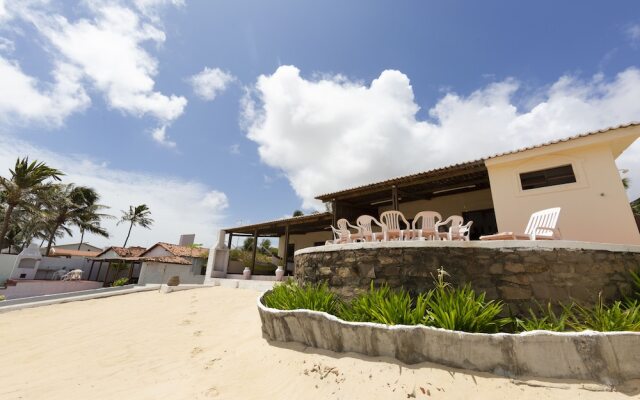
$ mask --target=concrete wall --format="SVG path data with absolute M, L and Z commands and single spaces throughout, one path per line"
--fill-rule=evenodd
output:
M 181 284 L 202 284 L 204 281 L 205 275 L 194 274 L 192 265 L 171 264 L 167 263 L 147 262 L 143 262 L 138 284 L 165 284 L 169 278 L 173 276 L 179 276 Z
M 102 287 L 102 282 L 82 281 L 58 281 L 36 280 L 26 280 L 22 281 L 18 281 L 15 286 L 9 286 L 4 289 L 0 289 L 0 295 L 6 296 L 6 299 L 14 299 L 37 296 L 61 293 L 65 293 L 85 290 L 96 289 Z
M 607 243 L 640 244 L 640 236 L 615 161 L 616 152 L 609 143 L 594 143 L 582 146 L 550 146 L 519 154 L 497 158 L 486 162 L 489 174 L 492 194 L 498 227 L 500 231 L 523 232 L 532 213 L 544 209 L 554 207 L 562 207 L 559 224 L 563 239 Z M 572 165 L 577 181 L 573 183 L 527 190 L 522 190 L 519 175 L 520 173 L 560 166 L 568 164 Z
M 309 248 L 295 253 L 295 277 L 301 282 L 314 282 L 327 281 L 330 287 L 342 296 L 348 298 L 368 289 L 372 280 L 376 284 L 386 283 L 395 288 L 402 287 L 412 292 L 425 292 L 433 287 L 433 280 L 441 266 L 451 275 L 446 280 L 458 285 L 468 283 L 478 292 L 486 292 L 487 299 L 500 299 L 508 305 L 514 313 L 524 313 L 537 302 L 541 304 L 576 301 L 586 305 L 594 304 L 600 291 L 607 300 L 616 299 L 631 292 L 631 281 L 629 270 L 638 270 L 640 266 L 640 246 L 595 244 L 591 243 L 558 241 L 503 241 L 481 242 L 406 241 L 402 242 L 357 243 Z
M 611 385 L 640 377 L 640 360 L 637 347 L 640 340 L 640 333 L 632 332 L 601 333 L 588 331 L 576 333 L 561 333 L 537 331 L 520 334 L 479 334 L 451 331 L 423 326 L 388 326 L 379 324 L 358 322 L 347 322 L 325 313 L 305 310 L 283 311 L 265 307 L 259 298 L 258 308 L 262 323 L 263 336 L 268 340 L 283 342 L 297 342 L 309 346 L 339 352 L 353 352 L 375 357 L 392 357 L 408 364 L 431 362 L 457 368 L 491 373 L 511 377 L 530 377 L 591 380 Z
M 470 192 L 438 197 L 428 200 L 413 201 L 399 204 L 399 210 L 404 214 L 407 219 L 412 219 L 419 211 L 435 211 L 440 213 L 444 219 L 452 215 L 462 215 L 462 212 L 478 210 L 489 209 L 494 207 L 490 188 Z M 380 213 L 393 209 L 389 204 L 379 208 L 379 215 L 374 217 L 378 218 Z
M 164 248 L 160 246 L 156 246 L 145 254 L 145 257 L 157 257 L 168 256 L 172 256 L 174 255 Z
M 0 254 L 0 284 L 10 278 L 17 256 L 12 254 Z

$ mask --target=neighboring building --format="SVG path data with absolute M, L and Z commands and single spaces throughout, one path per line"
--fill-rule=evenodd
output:
M 53 246 L 52 249 L 61 249 L 81 251 L 90 252 L 94 252 L 97 254 L 103 251 L 103 248 L 97 247 L 85 242 L 81 243 L 83 244 L 77 243 L 73 243 L 58 245 Z M 42 247 L 40 251 L 46 251 L 46 247 Z M 80 248 L 78 248 L 79 246 L 80 244 Z
M 133 283 L 137 283 L 142 266 L 142 262 L 139 256 L 146 250 L 144 247 L 133 246 L 128 248 L 113 246 L 107 248 L 91 259 L 91 265 L 86 280 L 103 281 L 105 286 L 109 286 L 112 282 L 121 277 L 122 271 L 126 271 L 129 282 Z
M 147 249 L 140 257 L 143 261 L 139 282 L 140 284 L 153 283 L 165 283 L 168 278 L 172 276 L 178 276 L 181 283 L 192 284 L 199 284 L 203 283 L 205 274 L 208 249 L 160 242 Z M 190 238 L 191 242 L 194 238 Z
M 321 213 L 226 229 L 229 245 L 234 235 L 279 238 L 279 254 L 291 262 L 294 250 L 322 244 L 333 237 L 329 226 L 340 218 L 347 218 L 353 223 L 358 216 L 365 214 L 376 216 L 387 210 L 399 210 L 410 220 L 418 211 L 431 210 L 439 212 L 445 218 L 451 215 L 461 215 L 466 220 L 474 220 L 471 236 L 475 240 L 481 235 L 506 231 L 523 232 L 532 212 L 552 207 L 561 207 L 559 226 L 564 240 L 624 244 L 640 244 L 640 235 L 615 161 L 640 135 L 640 122 L 562 139 L 466 162 L 318 196 L 317 199 L 330 204 L 331 212 Z

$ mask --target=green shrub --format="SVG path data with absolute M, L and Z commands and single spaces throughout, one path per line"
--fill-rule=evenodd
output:
M 111 286 L 113 287 L 122 286 L 126 285 L 128 283 L 129 279 L 127 278 L 119 278 L 114 281 Z
M 629 272 L 631 276 L 632 280 L 632 283 L 634 287 L 634 291 L 633 296 L 634 298 L 640 300 L 640 273 L 630 270 Z
M 426 295 L 419 295 L 414 301 L 406 291 L 402 290 L 392 290 L 385 284 L 378 288 L 374 287 L 373 282 L 371 282 L 371 287 L 367 292 L 355 297 L 350 303 L 341 305 L 338 316 L 343 319 L 349 321 L 374 322 L 390 325 L 395 325 L 399 324 L 408 325 L 422 324 L 424 322 L 427 304 L 426 303 Z
M 514 318 L 515 329 L 520 332 L 525 331 L 539 330 L 556 331 L 563 331 L 567 330 L 567 320 L 569 315 L 567 312 L 567 308 L 563 307 L 562 311 L 559 315 L 553 311 L 551 303 L 548 303 L 546 309 L 539 304 L 538 304 L 538 313 L 529 308 L 529 318 Z M 572 307 L 571 305 L 568 309 Z
M 4 295 L 0 295 L 0 301 L 2 301 L 6 300 L 6 297 Z
M 471 332 L 484 332 L 489 333 L 496 332 L 509 322 L 508 319 L 498 318 L 503 308 L 501 301 L 485 301 L 485 293 L 478 294 L 467 284 L 460 288 L 454 288 L 444 280 L 445 271 L 441 268 L 435 281 L 436 287 L 427 293 L 426 302 L 428 307 L 425 321 L 426 325 L 452 330 Z
M 264 304 L 268 307 L 284 310 L 305 309 L 319 311 L 323 311 L 334 315 L 338 312 L 341 302 L 337 296 L 329 290 L 326 283 L 298 285 L 294 281 L 290 280 L 280 285 L 275 286 L 271 292 L 267 293 L 264 297 Z
M 587 330 L 601 331 L 605 332 L 610 331 L 640 331 L 640 303 L 637 301 L 631 301 L 626 304 L 620 301 L 616 301 L 610 306 L 605 305 L 600 295 L 598 301 L 593 308 L 589 308 L 578 305 L 574 305 L 571 307 L 566 307 L 565 311 L 568 315 L 567 324 L 576 331 Z

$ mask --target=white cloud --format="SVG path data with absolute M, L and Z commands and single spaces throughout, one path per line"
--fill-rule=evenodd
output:
M 54 84 L 44 85 L 35 78 L 24 73 L 17 62 L 6 59 L 0 56 L 0 123 L 24 123 L 28 120 L 58 126 L 71 114 L 84 109 L 90 104 L 90 99 L 80 83 L 81 72 L 75 67 L 69 64 L 61 63 L 53 70 Z
M 166 125 L 162 125 L 152 130 L 152 138 L 157 142 L 162 145 L 166 147 L 172 148 L 176 147 L 176 143 L 168 139 L 166 133 Z
M 190 82 L 196 95 L 205 100 L 211 101 L 215 99 L 217 95 L 218 95 L 225 91 L 229 84 L 236 79 L 233 75 L 218 68 L 211 68 L 205 67 L 202 71 L 189 78 L 189 82 Z
M 271 75 L 259 77 L 255 87 L 244 100 L 244 122 L 249 138 L 258 143 L 261 161 L 283 171 L 306 208 L 321 208 L 313 196 L 358 185 L 476 158 L 556 138 L 640 119 L 640 70 L 631 67 L 610 80 L 597 76 L 585 81 L 566 75 L 547 88 L 542 89 L 532 98 L 518 99 L 518 104 L 529 104 L 529 109 L 520 109 L 513 103 L 520 84 L 515 78 L 492 83 L 466 96 L 449 92 L 429 110 L 430 121 L 417 118 L 418 108 L 408 77 L 398 71 L 386 70 L 369 85 L 349 81 L 341 76 L 309 80 L 301 77 L 298 68 L 283 65 Z M 635 143 L 619 161 L 620 168 L 630 168 L 633 185 L 631 195 L 640 194 L 640 143 Z
M 55 65 L 62 65 L 75 68 L 76 77 L 74 84 L 82 84 L 103 94 L 109 106 L 135 117 L 150 116 L 155 117 L 163 128 L 163 133 L 166 138 L 166 128 L 184 112 L 187 102 L 184 96 L 166 95 L 156 90 L 154 80 L 158 72 L 158 62 L 144 46 L 150 42 L 160 46 L 165 40 L 165 34 L 153 20 L 118 1 L 88 1 L 84 4 L 92 17 L 72 20 L 56 12 L 56 8 L 49 1 L 21 2 L 9 3 L 15 16 L 32 24 L 45 39 L 45 48 L 51 56 Z M 140 10 L 152 10 L 166 3 L 181 5 L 181 1 L 140 1 L 135 3 Z M 51 93 L 41 90 L 32 78 L 31 91 L 42 97 L 51 97 Z M 83 108 L 69 109 L 55 121 L 59 124 L 68 115 Z M 20 97 L 12 96 L 13 108 L 18 108 L 23 101 Z M 48 118 L 34 113 L 32 117 L 37 120 Z M 4 3 L 0 3 L 0 11 Z M 83 94 L 86 89 L 81 87 Z
M 0 37 L 0 52 L 10 53 L 14 51 L 15 49 L 15 45 L 13 41 L 4 37 Z
M 17 157 L 28 156 L 32 159 L 38 159 L 65 172 L 64 182 L 70 182 L 95 188 L 102 197 L 101 202 L 112 208 L 106 212 L 119 218 L 122 210 L 128 210 L 129 205 L 148 204 L 155 222 L 151 230 L 134 227 L 129 244 L 147 246 L 159 241 L 177 242 L 180 234 L 187 233 L 195 233 L 198 242 L 212 245 L 224 219 L 223 211 L 228 205 L 226 195 L 202 183 L 163 175 L 154 175 L 132 172 L 111 168 L 105 164 L 97 164 L 82 156 L 65 156 L 39 148 L 20 140 L 0 135 L 0 175 L 7 176 L 8 168 L 13 166 Z M 116 219 L 102 223 L 112 235 L 110 240 L 89 235 L 86 239 L 94 245 L 103 246 L 110 244 L 122 245 L 126 236 L 128 227 L 123 224 L 116 226 Z M 62 243 L 75 242 L 80 236 L 74 234 L 73 238 L 66 237 L 58 242 Z
M 640 24 L 636 24 L 628 27 L 626 31 L 628 37 L 633 45 L 637 45 L 640 44 Z

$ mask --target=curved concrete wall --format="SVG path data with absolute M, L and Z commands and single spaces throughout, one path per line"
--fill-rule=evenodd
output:
M 630 332 L 603 333 L 589 331 L 573 333 L 563 333 L 536 331 L 518 334 L 483 334 L 452 331 L 424 326 L 389 326 L 375 323 L 347 322 L 326 313 L 306 310 L 283 311 L 265 307 L 260 296 L 258 303 L 263 335 L 268 340 L 283 342 L 297 342 L 309 346 L 339 352 L 353 352 L 371 356 L 382 356 L 393 357 L 407 364 L 431 362 L 457 368 L 491 373 L 511 377 L 530 377 L 593 380 L 609 385 L 640 378 L 640 333 Z

